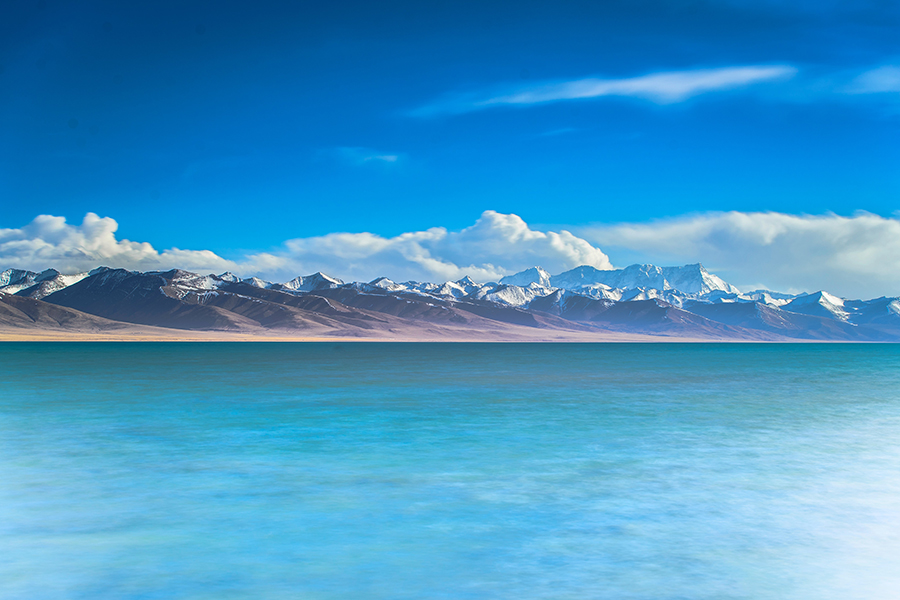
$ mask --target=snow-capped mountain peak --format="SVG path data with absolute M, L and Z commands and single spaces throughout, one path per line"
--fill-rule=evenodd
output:
M 387 291 L 406 291 L 406 286 L 397 283 L 386 277 L 381 277 L 369 282 L 368 286 Z
M 0 274 L 0 288 L 4 288 L 21 284 L 28 282 L 33 283 L 37 273 L 31 271 L 16 269 L 7 269 Z M 9 291 L 6 293 L 14 293 Z
M 700 263 L 677 267 L 657 267 L 671 289 L 675 289 L 690 294 L 705 294 L 715 291 L 739 294 L 740 290 L 724 281 L 717 276 L 708 272 Z
M 312 291 L 322 289 L 329 289 L 341 286 L 344 282 L 340 279 L 334 278 L 320 272 L 315 273 L 307 276 L 299 276 L 283 284 L 283 287 L 289 290 L 301 292 L 304 291 Z
M 545 270 L 538 265 L 515 274 L 501 278 L 499 283 L 509 285 L 513 285 L 523 287 L 527 287 L 531 284 L 536 284 L 545 287 L 550 287 L 551 275 Z
M 256 287 L 265 289 L 271 286 L 271 283 L 260 279 L 256 277 L 251 277 L 240 280 L 241 282 Z
M 601 270 L 588 266 L 581 266 L 550 278 L 550 284 L 554 287 L 574 290 L 582 287 L 600 284 L 619 289 L 635 289 L 676 290 L 685 294 L 696 295 L 707 294 L 714 291 L 721 291 L 738 294 L 739 290 L 706 270 L 701 263 L 678 267 L 659 267 L 654 265 L 636 264 L 623 269 L 609 270 Z
M 825 316 L 843 321 L 848 321 L 850 314 L 845 308 L 845 300 L 823 291 L 815 292 L 817 293 L 800 295 L 781 307 L 787 311 L 816 316 Z
M 88 272 L 65 275 L 54 269 L 48 269 L 38 273 L 30 271 L 12 269 L 8 269 L 0 274 L 0 292 L 30 297 L 36 299 L 41 299 L 55 292 L 75 283 L 88 276 Z
M 466 322 L 472 313 L 482 318 L 539 319 L 555 315 L 570 321 L 589 323 L 599 322 L 642 327 L 651 322 L 712 331 L 720 324 L 762 332 L 752 335 L 781 335 L 791 338 L 818 339 L 900 340 L 900 299 L 891 297 L 851 301 L 822 291 L 809 294 L 783 294 L 762 289 L 742 294 L 699 264 L 663 268 L 652 265 L 633 265 L 623 269 L 603 271 L 586 265 L 552 277 L 538 266 L 495 282 L 477 283 L 469 277 L 443 283 L 408 281 L 399 284 L 385 277 L 366 283 L 347 283 L 319 272 L 280 284 L 256 278 L 240 279 L 230 273 L 206 276 L 182 270 L 141 272 L 102 267 L 87 273 L 65 275 L 51 268 L 40 272 L 11 269 L 0 272 L 0 303 L 16 302 L 12 295 L 68 306 L 80 310 L 110 311 L 118 317 L 146 319 L 146 315 L 128 302 L 154 302 L 163 297 L 195 307 L 220 305 L 226 312 L 250 302 L 255 312 L 258 304 L 319 307 L 323 298 L 358 304 L 366 310 L 389 310 L 422 315 L 438 307 L 441 319 L 459 309 L 455 322 Z M 264 311 L 266 319 L 284 316 L 285 307 L 271 313 Z M 215 322 L 223 316 L 221 312 L 207 316 Z M 284 299 L 284 294 L 299 297 L 309 294 L 309 298 Z M 731 330 L 715 335 L 735 335 Z M 394 296 L 376 300 L 372 296 Z M 653 307 L 666 308 L 662 314 Z

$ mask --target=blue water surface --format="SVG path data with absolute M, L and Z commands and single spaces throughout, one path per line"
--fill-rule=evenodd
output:
M 0 598 L 31 599 L 395 599 L 444 598 L 501 599 L 862 599 L 899 597 L 900 584 L 900 346 L 817 344 L 572 344 L 0 343 Z

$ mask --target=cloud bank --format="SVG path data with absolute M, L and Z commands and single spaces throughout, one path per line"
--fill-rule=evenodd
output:
M 257 275 L 280 282 L 319 270 L 349 280 L 370 280 L 382 275 L 398 280 L 455 280 L 468 275 L 480 281 L 496 280 L 505 275 L 539 264 L 559 272 L 585 263 L 603 269 L 612 268 L 607 256 L 597 248 L 566 230 L 545 232 L 532 229 L 519 216 L 487 211 L 472 226 L 455 232 L 439 227 L 388 238 L 369 233 L 340 233 L 290 240 L 273 252 L 253 254 L 234 260 L 225 259 L 208 250 L 184 250 L 173 248 L 159 253 L 151 244 L 116 239 L 117 222 L 89 213 L 81 225 L 69 225 L 64 218 L 42 215 L 21 229 L 0 229 L 0 266 L 39 270 L 50 267 L 66 272 L 85 271 L 100 265 L 139 270 L 160 270 L 176 268 L 218 273 L 229 270 L 245 276 Z
M 900 220 L 867 213 L 847 217 L 830 214 L 818 216 L 760 213 L 727 212 L 704 214 L 640 224 L 621 224 L 578 229 L 579 234 L 615 255 L 617 249 L 669 264 L 680 264 L 699 261 L 731 283 L 742 289 L 761 287 L 782 291 L 814 291 L 822 289 L 852 298 L 900 295 Z
M 622 259 L 620 266 L 639 261 L 671 266 L 701 261 L 712 271 L 743 290 L 764 287 L 780 291 L 814 291 L 822 289 L 847 297 L 865 298 L 900 295 L 900 219 L 862 213 L 847 217 L 830 214 L 815 216 L 774 213 L 709 213 L 645 223 L 628 223 L 546 231 L 535 230 L 517 215 L 487 211 L 471 226 L 455 232 L 439 227 L 387 237 L 371 233 L 338 233 L 286 241 L 274 250 L 227 259 L 207 250 L 155 249 L 150 243 L 116 239 L 117 222 L 88 213 L 80 225 L 70 224 L 61 217 L 42 215 L 20 229 L 0 229 L 0 269 L 8 267 L 42 270 L 51 266 L 69 274 L 103 265 L 138 270 L 188 269 L 205 273 L 231 271 L 243 276 L 255 275 L 278 282 L 320 270 L 347 280 L 367 281 L 385 275 L 395 280 L 444 281 L 470 276 L 479 281 L 491 281 L 538 264 L 555 274 L 585 264 L 602 269 L 613 268 L 605 251 Z
M 102 218 L 93 213 L 87 213 L 81 225 L 68 224 L 65 218 L 48 215 L 39 215 L 30 224 L 18 229 L 0 229 L 0 268 L 10 267 L 37 270 L 55 268 L 66 273 L 82 272 L 103 265 L 139 270 L 155 270 L 172 268 L 226 270 L 234 268 L 237 264 L 206 250 L 195 251 L 173 248 L 160 253 L 150 243 L 116 239 L 115 233 L 119 226 L 114 219 L 107 217 Z
M 449 114 L 458 114 L 502 106 L 523 106 L 553 102 L 613 96 L 637 97 L 661 104 L 680 102 L 700 94 L 716 91 L 725 91 L 766 81 L 791 78 L 796 72 L 796 68 L 783 65 L 770 66 L 744 66 L 710 69 L 663 72 L 629 78 L 615 79 L 589 78 L 567 81 L 545 82 L 525 87 L 517 86 L 504 89 L 449 96 L 412 111 L 412 116 L 431 117 Z

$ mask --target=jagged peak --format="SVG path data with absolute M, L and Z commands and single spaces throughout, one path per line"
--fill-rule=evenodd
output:
M 215 276 L 219 280 L 228 282 L 233 283 L 239 282 L 240 278 L 236 275 L 229 271 L 227 271 L 219 275 Z
M 517 285 L 522 287 L 526 287 L 533 283 L 545 287 L 550 287 L 550 283 L 551 275 L 546 270 L 539 266 L 535 266 L 514 274 L 506 276 L 500 279 L 500 284 L 513 285 Z
M 298 292 L 319 290 L 318 289 L 332 288 L 344 285 L 344 282 L 338 278 L 332 277 L 319 271 L 319 272 L 304 276 L 298 276 L 291 280 L 281 285 L 284 288 Z
M 18 283 L 31 277 L 32 278 L 38 274 L 32 271 L 9 268 L 0 273 L 0 286 L 5 286 Z
M 45 270 L 41 272 L 35 277 L 35 281 L 40 282 L 55 278 L 61 275 L 61 274 L 58 270 L 50 268 Z
M 269 287 L 271 284 L 259 278 L 255 277 L 241 279 L 241 283 L 264 289 Z
M 342 285 L 344 282 L 340 279 L 326 274 L 320 271 L 318 271 L 312 274 L 304 276 L 298 276 L 291 280 L 295 282 L 316 281 L 325 281 Z
M 794 298 L 793 302 L 797 304 L 816 303 L 820 304 L 824 302 L 836 306 L 843 306 L 845 300 L 822 290 L 811 293 L 803 293 L 798 295 Z

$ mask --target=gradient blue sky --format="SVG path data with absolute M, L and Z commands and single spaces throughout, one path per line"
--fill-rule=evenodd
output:
M 516 214 L 533 227 L 593 231 L 613 223 L 639 223 L 717 211 L 851 216 L 861 210 L 892 220 L 900 206 L 900 3 L 815 1 L 408 2 L 111 2 L 5 1 L 0 16 L 0 227 L 20 228 L 42 213 L 80 223 L 87 211 L 116 219 L 119 237 L 150 242 L 154 247 L 207 249 L 227 257 L 276 247 L 286 240 L 342 232 L 368 232 L 387 237 L 440 225 L 452 231 L 468 227 L 487 209 Z M 677 95 L 628 91 L 637 78 L 669 73 L 689 80 L 705 73 L 715 78 L 749 66 L 762 71 L 760 78 Z M 633 249 L 620 251 L 621 258 L 655 258 Z M 573 90 L 587 87 L 592 97 L 573 98 Z

